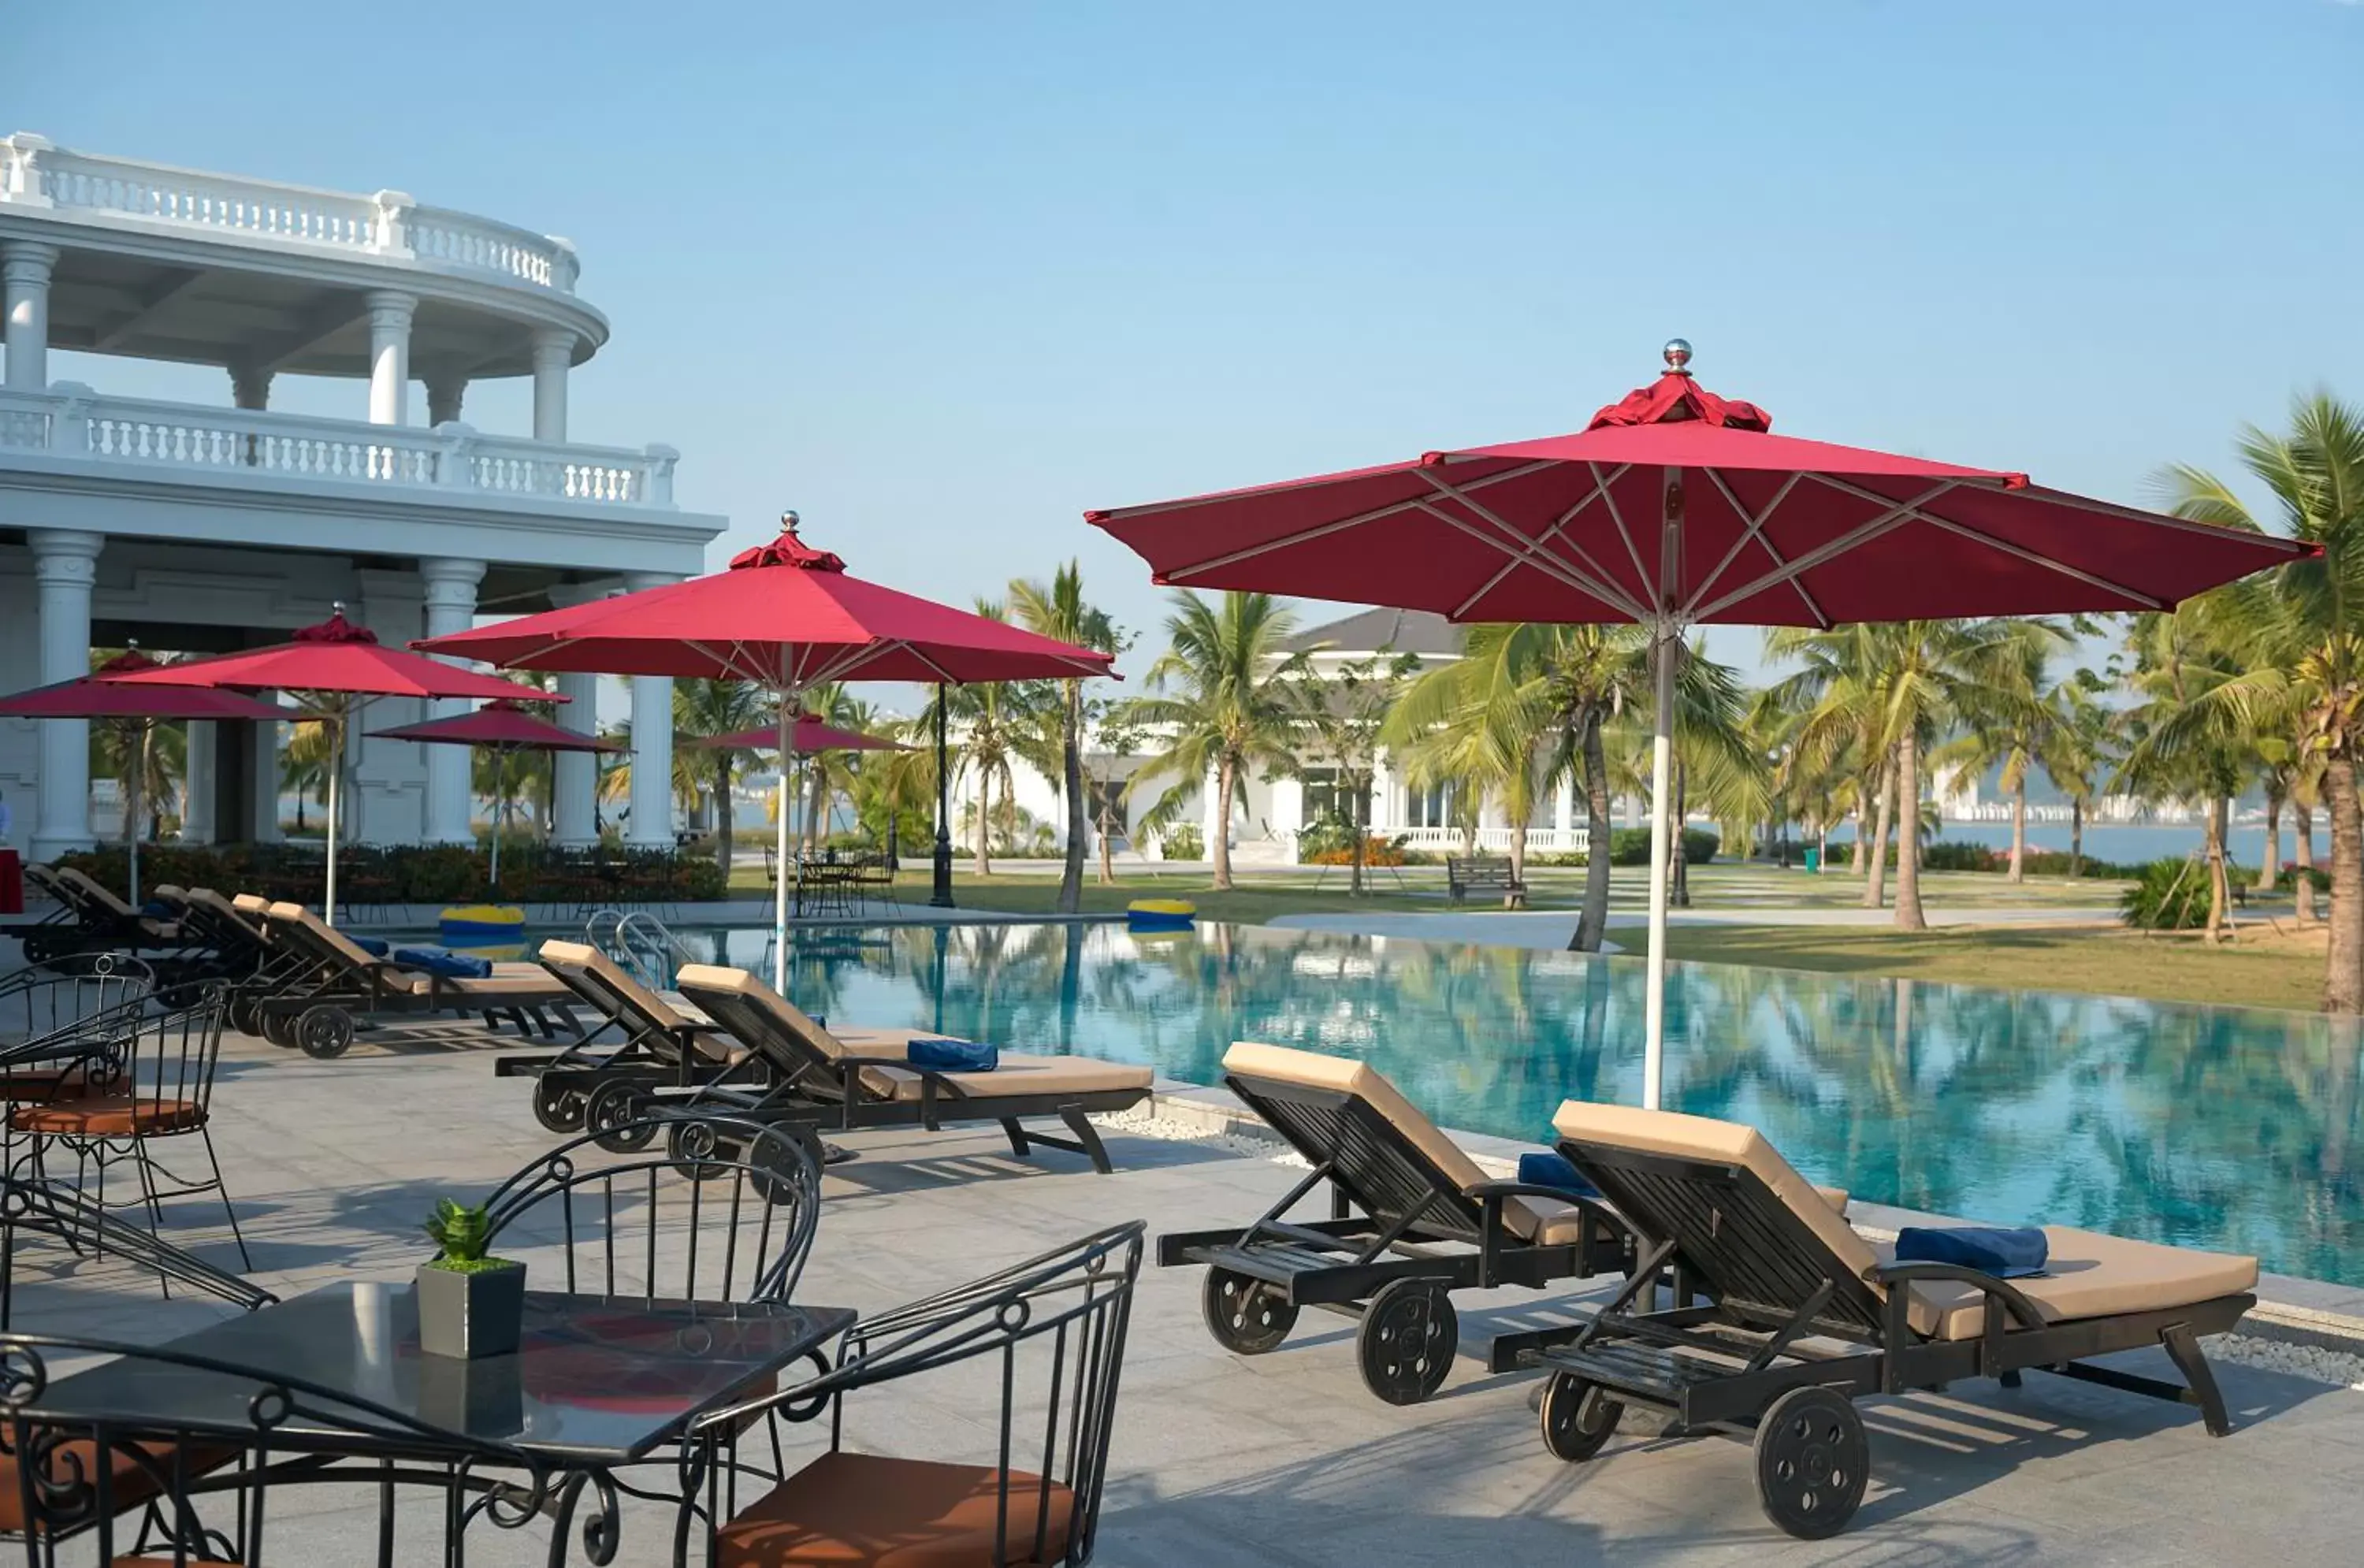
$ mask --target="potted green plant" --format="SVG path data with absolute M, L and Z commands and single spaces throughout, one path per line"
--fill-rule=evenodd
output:
M 467 1207 L 448 1198 L 440 1200 L 423 1228 L 440 1250 L 436 1258 L 418 1266 L 415 1282 L 421 1351 L 429 1354 L 473 1360 L 515 1352 L 521 1338 L 526 1267 L 522 1262 L 488 1257 L 492 1221 L 487 1206 Z

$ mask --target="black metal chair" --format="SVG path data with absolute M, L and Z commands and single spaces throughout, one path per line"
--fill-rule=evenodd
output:
M 1114 1226 L 971 1284 L 863 1321 L 848 1336 L 838 1367 L 704 1420 L 696 1434 L 706 1494 L 683 1505 L 708 1520 L 709 1560 L 745 1567 L 867 1561 L 879 1541 L 893 1541 L 915 1562 L 1042 1565 L 1087 1563 L 1094 1549 L 1132 1301 L 1143 1251 L 1143 1222 Z M 998 1418 L 978 1412 L 978 1426 L 994 1436 L 982 1451 L 933 1460 L 847 1451 L 842 1447 L 844 1402 L 849 1394 L 981 1359 L 993 1368 Z M 742 1510 L 725 1506 L 739 1436 L 753 1418 L 775 1413 L 791 1422 L 830 1418 L 831 1447 Z
M 210 1104 L 227 1009 L 225 988 L 210 984 L 166 989 L 83 1021 L 84 1047 L 78 1074 L 61 1081 L 50 1098 L 15 1105 L 7 1116 L 10 1134 L 29 1146 L 14 1158 L 9 1174 L 52 1181 L 52 1145 L 73 1156 L 75 1187 L 102 1210 L 107 1207 L 106 1185 L 110 1166 L 131 1163 L 154 1230 L 162 1222 L 162 1198 L 217 1192 L 246 1268 L 252 1268 L 210 1137 Z M 209 1177 L 193 1180 L 175 1173 L 156 1156 L 155 1145 L 184 1137 L 196 1140 L 207 1158 Z
M 457 1536 L 482 1516 L 511 1529 L 537 1516 L 553 1494 L 545 1472 L 523 1451 L 436 1426 L 365 1398 L 284 1374 L 156 1348 L 58 1335 L 0 1334 L 0 1534 L 21 1541 L 34 1568 L 87 1558 L 79 1542 L 94 1536 L 97 1563 L 162 1568 L 165 1565 L 318 1561 L 268 1551 L 269 1493 L 294 1485 L 374 1483 L 379 1496 L 378 1563 L 394 1563 L 394 1512 L 400 1489 L 430 1489 L 443 1494 L 447 1561 L 456 1562 Z M 91 1407 L 74 1374 L 87 1361 L 112 1373 L 136 1366 L 141 1412 Z
M 156 986 L 155 970 L 144 960 L 128 953 L 102 952 L 61 955 L 29 966 L 0 980 L 0 1050 L 15 1047 L 33 1039 L 57 1035 L 77 1022 L 110 1011 L 124 1002 L 150 994 Z
M 29 1237 L 53 1240 L 76 1256 L 95 1249 L 124 1258 L 139 1267 L 156 1271 L 166 1296 L 174 1283 L 250 1311 L 275 1302 L 277 1296 L 240 1276 L 228 1273 L 155 1236 L 151 1231 L 123 1221 L 72 1189 L 0 1175 L 0 1332 L 13 1325 L 16 1263 L 21 1240 Z

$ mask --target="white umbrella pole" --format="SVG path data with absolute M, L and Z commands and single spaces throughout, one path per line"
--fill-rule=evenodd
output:
M 337 855 L 339 797 L 339 775 L 340 772 L 343 728 L 340 717 L 323 718 L 329 732 L 328 762 L 325 915 L 326 923 L 333 927 L 337 917 Z
M 788 857 L 789 837 L 789 768 L 793 697 L 785 691 L 781 695 L 778 722 L 778 768 L 775 861 L 775 989 L 785 997 L 786 991 L 786 949 L 790 868 Z
M 497 890 L 499 880 L 499 864 L 502 832 L 507 802 L 506 773 L 507 747 L 495 747 L 496 763 L 496 812 L 493 819 L 488 882 L 493 889 Z
M 141 795 L 144 786 L 154 720 L 141 720 L 139 743 L 134 754 L 131 785 L 126 792 L 126 806 L 129 816 L 127 824 L 129 903 L 135 910 L 142 906 L 140 889 L 139 817 L 143 815 Z
M 1667 910 L 1671 861 L 1671 827 L 1673 706 L 1678 644 L 1673 628 L 1661 628 L 1654 639 L 1655 716 L 1652 768 L 1652 808 L 1645 1006 L 1645 1051 L 1643 1099 L 1645 1108 L 1659 1109 L 1662 1096 Z

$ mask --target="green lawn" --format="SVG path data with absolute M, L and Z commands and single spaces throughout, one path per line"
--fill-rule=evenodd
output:
M 1676 928 L 1668 932 L 1669 954 L 1678 959 L 1857 974 L 1891 975 L 2004 988 L 2080 992 L 2167 1000 L 2312 1010 L 2320 1001 L 2325 947 L 2320 931 L 2289 935 L 2260 927 L 2243 928 L 2236 940 L 2213 949 L 2192 935 L 2147 935 L 2109 929 L 1956 929 L 1913 934 L 1874 929 L 1729 926 Z

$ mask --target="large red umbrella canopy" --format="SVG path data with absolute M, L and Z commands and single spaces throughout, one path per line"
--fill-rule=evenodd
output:
M 1776 435 L 1765 410 L 1700 388 L 1689 370 L 1689 344 L 1676 339 L 1666 346 L 1667 373 L 1598 412 L 1583 432 L 1529 441 L 1429 452 L 1409 462 L 1085 516 L 1143 556 L 1165 584 L 1289 594 L 1439 612 L 1455 620 L 1641 624 L 1651 628 L 1656 668 L 1644 1104 L 1658 1105 L 1661 1073 L 1674 671 L 1685 628 L 1703 622 L 1809 626 L 1988 616 L 2158 610 L 2250 573 L 2314 552 L 2303 543 L 2215 528 L 2035 485 L 2026 476 Z
M 852 576 L 838 555 L 803 545 L 791 515 L 775 542 L 740 553 L 721 573 L 420 641 L 415 647 L 510 668 L 737 680 L 791 693 L 824 682 L 856 680 L 961 684 L 1109 674 L 1112 657 Z
M 514 700 L 504 698 L 465 714 L 368 732 L 372 737 L 430 743 L 462 744 L 500 749 L 595 752 L 617 752 L 626 750 L 621 743 L 572 730 L 532 713 Z
M 403 649 L 383 646 L 374 632 L 348 622 L 340 605 L 329 621 L 297 630 L 287 643 L 102 677 L 127 684 L 187 686 L 425 698 L 449 698 L 563 700 L 503 679 L 474 672 Z
M 90 674 L 0 698 L 0 717 L 33 718 L 240 720 L 276 722 L 292 716 L 281 708 L 231 692 L 173 687 L 151 688 L 127 685 L 111 677 L 164 666 L 133 648 L 107 661 Z
M 1165 503 L 1087 513 L 1087 518 L 1143 555 L 1164 584 L 1264 591 L 1433 611 L 1464 621 L 1807 625 L 1984 616 L 2152 610 L 2310 550 L 2290 540 L 2225 529 L 2039 486 L 2021 473 L 1955 465 L 1774 434 L 1764 410 L 1701 389 L 1685 366 L 1689 350 L 1669 346 L 1670 369 L 1655 384 L 1601 409 L 1582 433 L 1428 453 L 1407 462 Z
M 832 727 L 809 715 L 797 718 L 788 737 L 788 751 L 801 755 L 824 751 L 871 751 L 907 750 L 898 742 L 885 738 Z M 702 749 L 760 751 L 779 751 L 780 732 L 772 725 L 727 735 L 697 738 L 693 743 Z

